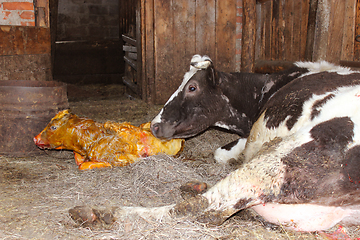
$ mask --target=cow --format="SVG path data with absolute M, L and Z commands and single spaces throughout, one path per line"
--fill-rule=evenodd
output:
M 254 74 L 227 74 L 216 71 L 209 58 L 196 55 L 192 60 L 190 71 L 185 74 L 184 81 L 157 116 L 152 122 L 152 129 L 155 136 L 167 139 L 192 136 L 212 125 L 225 127 L 236 132 L 247 140 L 244 151 L 245 163 L 205 192 L 177 204 L 154 208 L 128 207 L 120 208 L 114 213 L 114 217 L 126 214 L 161 217 L 165 216 L 178 217 L 188 216 L 205 223 L 220 224 L 241 209 L 251 208 L 269 222 L 296 231 L 317 231 L 329 229 L 337 224 L 348 225 L 360 225 L 360 72 L 355 71 L 325 62 L 296 62 L 293 69 L 277 74 L 262 75 Z M 230 88 L 239 92 L 230 94 Z
M 155 117 L 151 123 L 151 129 L 155 137 L 166 139 L 177 138 L 189 138 L 213 126 L 226 129 L 239 135 L 240 139 L 225 146 L 215 151 L 215 159 L 219 162 L 224 163 L 240 154 L 244 148 L 252 126 L 257 119 L 260 111 L 268 100 L 277 90 L 298 77 L 308 72 L 308 68 L 295 65 L 291 68 L 280 73 L 268 74 L 240 73 L 226 73 L 215 70 L 211 59 L 207 56 L 194 55 L 191 60 L 190 69 L 184 76 L 182 83 L 175 93 L 168 100 L 159 114 Z

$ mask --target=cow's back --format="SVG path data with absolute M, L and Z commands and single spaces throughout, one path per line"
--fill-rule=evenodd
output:
M 340 72 L 327 71 L 316 73 L 311 73 L 301 77 L 289 83 L 274 94 L 264 106 L 258 119 L 253 126 L 251 131 L 244 151 L 245 159 L 249 160 L 261 147 L 265 143 L 277 137 L 284 137 L 299 131 L 307 131 L 321 122 L 327 121 L 337 117 L 346 117 L 350 115 L 354 115 L 354 111 L 360 111 L 360 72 L 353 72 L 349 70 Z

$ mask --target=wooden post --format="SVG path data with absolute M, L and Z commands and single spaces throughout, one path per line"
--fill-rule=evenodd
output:
M 243 0 L 243 32 L 241 60 L 241 72 L 253 72 L 255 59 L 255 46 L 256 38 L 255 40 L 256 32 L 256 0 Z

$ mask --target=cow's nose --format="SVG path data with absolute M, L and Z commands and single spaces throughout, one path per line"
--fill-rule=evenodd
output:
M 159 123 L 158 123 L 151 124 L 151 128 L 150 126 L 153 135 L 156 137 L 158 137 L 160 130 L 160 125 Z

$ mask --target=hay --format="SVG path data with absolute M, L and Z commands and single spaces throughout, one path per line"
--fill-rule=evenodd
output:
M 144 206 L 148 207 L 161 206 L 176 203 L 182 200 L 180 186 L 189 181 L 202 181 L 212 185 L 231 171 L 233 167 L 219 165 L 214 162 L 212 153 L 215 148 L 234 140 L 236 136 L 215 130 L 210 130 L 186 142 L 184 152 L 177 158 L 162 155 L 146 158 L 135 164 L 121 168 L 99 169 L 88 171 L 78 171 L 71 152 L 63 151 L 47 151 L 47 154 L 24 158 L 9 158 L 4 156 L 0 156 L 0 239 L 322 239 L 318 234 L 285 232 L 279 227 L 268 225 L 262 221 L 250 210 L 243 211 L 230 219 L 220 226 L 214 227 L 206 225 L 186 219 L 146 219 L 136 216 L 119 219 L 110 226 L 99 225 L 91 228 L 76 223 L 69 217 L 68 210 L 79 205 L 84 205 L 100 208 L 111 208 L 115 206 Z M 109 98 L 101 100 L 87 100 L 75 101 L 70 103 L 74 113 L 101 121 L 109 120 L 122 122 L 129 121 L 133 124 L 139 124 L 148 121 L 157 114 L 160 106 L 150 106 L 138 100 L 131 100 L 118 96 L 113 95 Z M 349 236 L 355 237 L 359 228 L 347 228 Z M 118 92 L 111 88 L 113 93 Z

